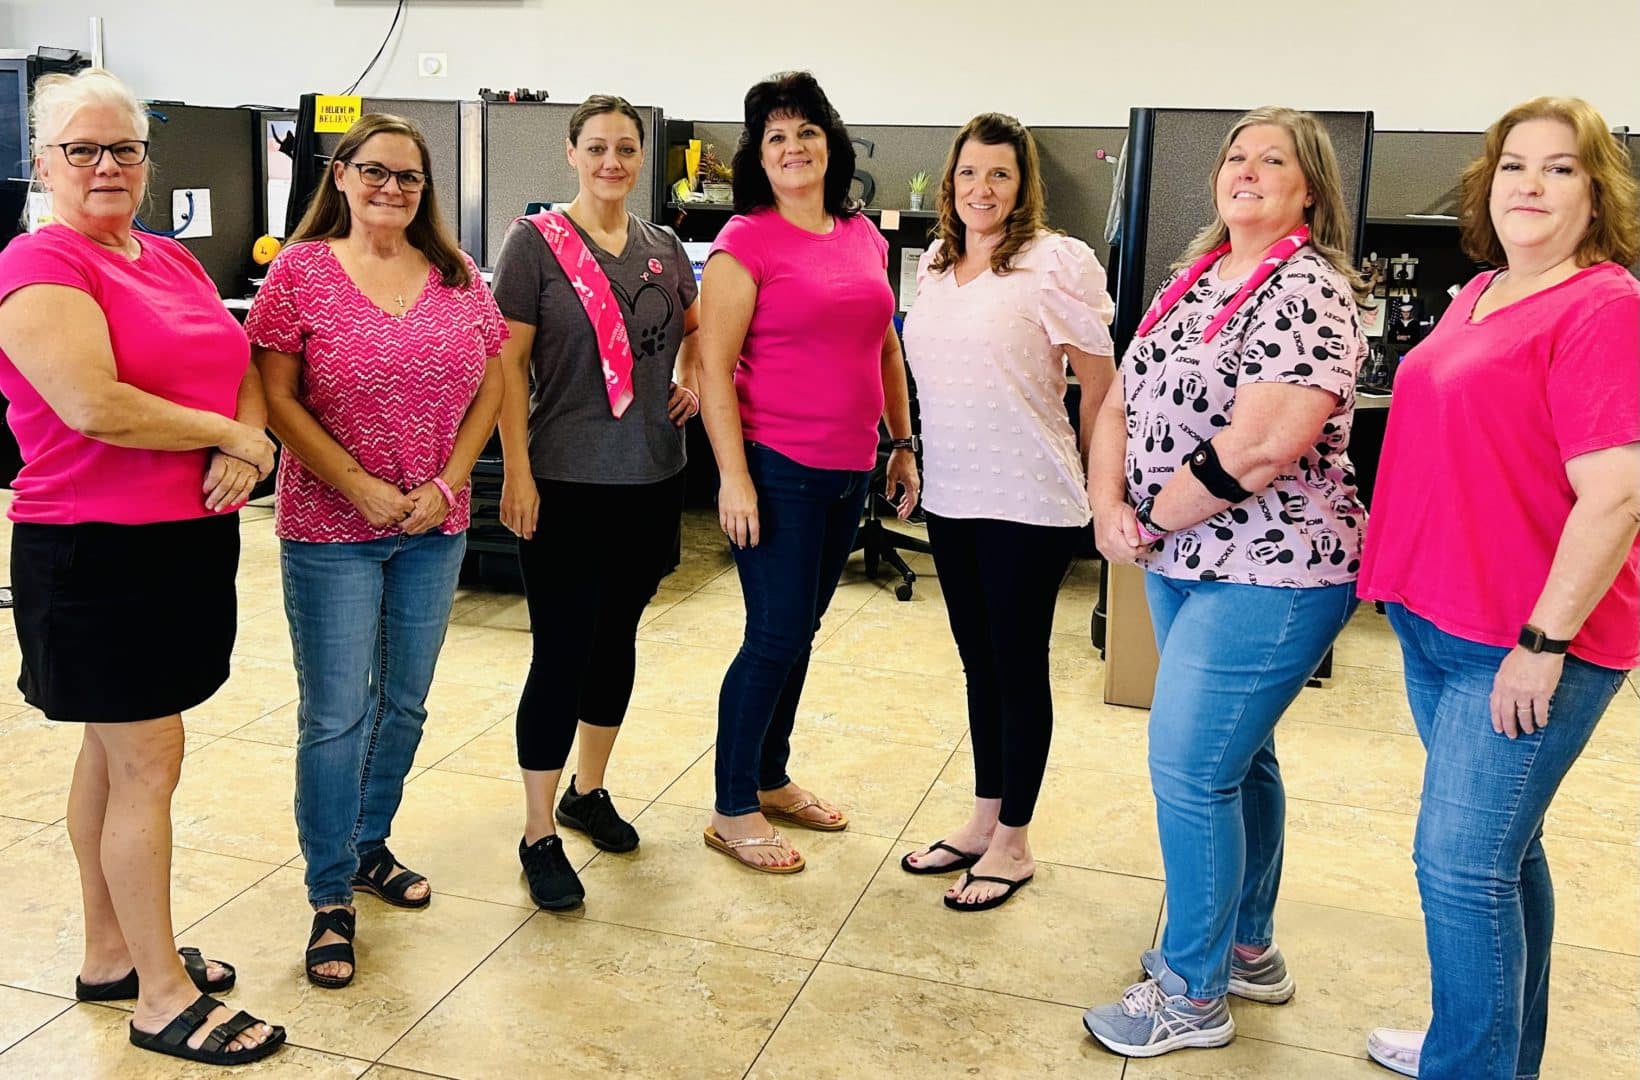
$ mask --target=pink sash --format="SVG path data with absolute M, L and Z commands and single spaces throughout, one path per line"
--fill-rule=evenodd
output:
M 599 347 L 600 359 L 612 414 L 619 419 L 634 400 L 632 381 L 633 360 L 627 328 L 608 279 L 577 230 L 563 212 L 546 211 L 523 219 L 536 227 L 568 278 L 593 327 Z
M 1273 274 L 1275 270 L 1309 241 L 1310 231 L 1308 225 L 1301 225 L 1297 230 L 1273 244 L 1266 252 L 1264 257 L 1233 297 L 1217 312 L 1204 330 L 1202 342 L 1210 342 L 1227 323 L 1242 303 Z M 1158 297 L 1137 328 L 1136 335 L 1142 336 L 1148 333 L 1217 260 L 1230 250 L 1230 244 L 1226 242 L 1198 259 Z

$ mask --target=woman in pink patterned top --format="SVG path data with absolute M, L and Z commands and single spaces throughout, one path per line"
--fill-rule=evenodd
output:
M 492 297 L 444 227 L 435 200 L 428 147 L 414 126 L 396 117 L 369 114 L 352 127 L 337 147 L 330 172 L 259 293 L 245 325 L 268 391 L 270 425 L 285 445 L 279 468 L 276 521 L 299 691 L 296 813 L 310 902 L 316 911 L 305 964 L 309 980 L 328 989 L 346 986 L 354 974 L 354 890 L 368 891 L 399 907 L 425 908 L 432 898 L 427 880 L 401 866 L 385 846 L 426 716 L 425 704 L 452 603 L 470 516 L 469 472 L 495 424 L 501 389 L 497 357 L 507 331 Z
M 1142 562 L 1160 660 L 1149 726 L 1149 763 L 1166 874 L 1167 924 L 1160 946 L 1141 957 L 1146 976 L 1116 1003 L 1087 1011 L 1085 1027 L 1118 1054 L 1149 1057 L 1185 1046 L 1223 1046 L 1235 1037 L 1226 994 L 1274 1004 L 1290 999 L 1294 986 L 1273 939 L 1273 914 L 1283 859 L 1284 795 L 1274 744 L 1275 726 L 1352 613 L 1363 516 L 1347 453 L 1357 370 L 1366 347 L 1354 300 L 1361 285 L 1346 254 L 1351 235 L 1332 143 L 1314 115 L 1269 107 L 1240 117 L 1223 142 L 1210 182 L 1217 217 L 1196 239 L 1142 320 L 1095 425 L 1088 490 L 1100 549 L 1112 563 Z

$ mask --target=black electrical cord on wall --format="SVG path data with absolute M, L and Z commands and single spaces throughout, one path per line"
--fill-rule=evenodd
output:
M 351 95 L 374 68 L 391 40 L 394 32 L 398 25 L 405 6 L 405 0 L 398 0 L 393 19 L 380 47 L 362 73 L 346 90 L 342 91 L 342 95 Z

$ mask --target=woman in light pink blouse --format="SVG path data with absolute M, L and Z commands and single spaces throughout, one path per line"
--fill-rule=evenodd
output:
M 453 599 L 470 516 L 469 472 L 496 423 L 501 388 L 497 356 L 507 331 L 492 296 L 442 224 L 432 187 L 430 153 L 415 126 L 394 116 L 366 115 L 348 131 L 290 244 L 273 265 L 245 324 L 268 392 L 270 426 L 282 441 L 276 512 L 287 611 L 299 684 L 296 814 L 314 920 L 305 963 L 308 980 L 325 988 L 345 987 L 354 975 L 355 889 L 370 892 L 396 907 L 425 908 L 432 898 L 426 879 L 404 868 L 385 846 L 427 714 L 425 706 Z
M 1046 765 L 1053 719 L 1049 679 L 1049 641 L 1057 592 L 1090 518 L 1081 452 L 1065 411 L 1066 358 L 1080 381 L 1084 433 L 1115 375 L 1108 324 L 1113 312 L 1102 268 L 1086 243 L 1048 230 L 1038 152 L 1029 131 L 1013 117 L 991 113 L 973 118 L 958 135 L 947 160 L 939 197 L 939 238 L 920 260 L 916 301 L 904 327 L 921 413 L 929 536 L 950 622 L 964 666 L 976 778 L 974 809 L 966 822 L 932 845 L 904 857 L 901 867 L 913 875 L 969 871 L 945 893 L 945 905 L 961 912 L 999 907 L 1035 874 L 1027 833 Z

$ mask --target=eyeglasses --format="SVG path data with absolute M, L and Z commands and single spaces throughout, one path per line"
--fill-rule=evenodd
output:
M 62 150 L 67 161 L 72 166 L 84 168 L 95 167 L 101 162 L 105 153 L 111 154 L 115 162 L 122 166 L 134 166 L 142 163 L 147 159 L 150 145 L 147 140 L 130 140 L 111 144 L 102 144 L 86 141 L 75 141 L 53 144 Z
M 369 162 L 362 163 L 347 161 L 342 164 L 357 169 L 361 181 L 367 186 L 374 188 L 383 188 L 390 178 L 395 179 L 401 192 L 410 193 L 421 191 L 429 182 L 426 174 L 417 170 L 390 170 L 380 164 Z

